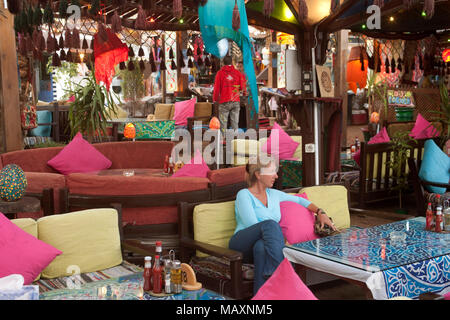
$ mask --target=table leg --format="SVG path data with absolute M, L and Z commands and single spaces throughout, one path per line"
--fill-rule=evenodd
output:
M 118 141 L 118 123 L 113 123 L 112 126 L 112 133 L 113 141 Z

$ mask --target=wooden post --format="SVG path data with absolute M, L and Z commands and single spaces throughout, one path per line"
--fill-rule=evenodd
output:
M 6 9 L 2 9 L 4 17 L 0 17 L 0 33 L 2 36 L 0 43 L 0 153 L 23 149 L 23 135 L 21 125 L 18 76 L 17 55 L 14 26 L 14 16 Z
M 277 52 L 270 52 L 269 56 L 269 60 L 268 81 L 268 86 L 272 88 L 277 88 L 278 86 L 277 80 L 278 76 L 277 71 L 277 63 L 276 65 L 278 55 Z M 271 31 L 271 42 L 270 40 L 269 45 L 270 47 L 270 43 L 276 43 L 277 41 L 276 35 L 276 31 Z M 273 63 L 275 60 L 275 64 Z
M 348 97 L 347 93 L 348 87 L 346 77 L 347 69 L 346 69 L 348 57 L 348 40 L 349 30 L 342 30 L 336 33 L 336 42 L 337 46 L 336 51 L 336 64 L 334 69 L 335 71 L 334 80 L 335 78 L 335 97 L 340 97 L 343 99 L 342 110 L 343 119 L 342 126 L 342 146 L 346 146 L 347 142 L 347 135 L 346 135 L 348 123 L 347 118 L 348 120 Z
M 179 59 L 177 59 L 177 77 L 178 95 L 180 96 L 184 96 L 188 88 L 188 84 L 189 76 L 188 74 L 182 74 L 182 70 L 181 65 L 182 64 L 178 63 Z M 176 34 L 176 39 L 177 55 L 181 53 L 183 49 L 187 47 L 187 31 L 177 31 Z
M 162 103 L 166 103 L 167 90 L 166 75 L 166 70 L 161 70 L 160 68 L 161 72 L 162 90 Z M 161 60 L 161 64 L 166 63 L 165 42 L 165 35 L 164 32 L 161 36 L 162 44 L 162 50 L 164 58 L 164 61 Z

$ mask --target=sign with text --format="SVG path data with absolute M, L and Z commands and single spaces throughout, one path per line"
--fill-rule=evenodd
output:
M 415 104 L 413 94 L 411 91 L 405 91 L 389 90 L 387 91 L 388 101 L 388 105 L 391 106 L 415 107 Z

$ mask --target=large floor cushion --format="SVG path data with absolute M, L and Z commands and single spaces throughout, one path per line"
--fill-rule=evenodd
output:
M 173 104 L 155 104 L 155 119 L 158 120 L 173 120 L 174 106 Z
M 294 187 L 298 187 L 302 186 L 302 162 L 300 161 L 284 160 L 280 160 L 281 171 L 282 177 L 282 184 L 284 188 Z
M 171 139 L 174 134 L 175 128 L 175 120 L 159 120 L 161 121 L 139 122 L 134 123 L 136 130 L 136 140 L 149 139 L 155 139 L 153 140 L 162 139 Z
M 14 219 L 10 221 L 13 222 L 13 223 L 24 231 L 37 238 L 38 238 L 38 233 L 37 224 L 36 220 L 29 218 L 24 218 L 22 219 Z
M 93 209 L 44 217 L 38 220 L 38 231 L 39 239 L 64 252 L 54 260 L 42 273 L 42 278 L 54 278 L 71 275 L 76 271 L 82 273 L 98 271 L 116 266 L 122 264 L 122 256 L 118 223 L 118 212 L 114 209 Z
M 235 212 L 235 201 L 228 201 L 230 202 L 225 202 L 210 204 L 205 204 L 197 205 L 194 209 L 193 217 L 194 235 L 194 240 L 214 245 L 225 248 L 228 248 L 228 244 L 230 239 L 234 233 L 236 227 Z M 202 257 L 206 257 L 207 255 L 197 251 L 197 256 Z
M 299 193 L 306 193 L 310 201 L 325 211 L 328 216 L 332 218 L 335 225 L 338 229 L 345 229 L 350 227 L 350 216 L 348 204 L 348 194 L 347 189 L 343 186 L 338 185 L 334 186 L 317 186 L 302 188 Z

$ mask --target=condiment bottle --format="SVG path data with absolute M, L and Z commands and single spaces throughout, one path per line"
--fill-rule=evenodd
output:
M 143 272 L 144 281 L 143 290 L 148 292 L 152 290 L 152 276 L 151 259 L 153 259 L 149 256 L 146 256 L 145 259 L 144 274 Z
M 156 241 L 155 244 L 155 258 L 156 260 L 156 255 L 159 255 L 157 256 L 162 257 L 162 242 L 160 241 Z
M 444 223 L 444 230 L 446 231 L 450 231 L 450 211 L 449 202 L 447 199 L 444 203 L 443 217 Z
M 443 230 L 443 223 L 442 210 L 442 206 L 441 208 L 440 206 L 436 208 L 436 213 L 435 230 L 437 232 L 442 232 Z
M 171 156 L 169 159 L 169 174 L 173 174 L 174 172 L 174 164 Z
M 165 158 L 163 170 L 164 173 L 168 174 L 169 172 L 169 157 L 170 156 L 166 155 Z
M 172 263 L 171 274 L 172 293 L 178 294 L 182 292 L 182 281 L 181 262 L 178 260 L 174 260 Z
M 160 257 L 161 256 L 157 255 L 155 257 L 155 262 L 153 266 L 152 272 L 153 286 L 153 293 L 162 293 L 162 272 L 160 264 Z
M 431 205 L 431 203 L 428 203 L 428 206 L 426 212 L 426 230 L 431 231 L 432 229 L 432 224 L 434 216 L 433 213 Z
M 171 261 L 170 259 L 166 259 L 165 261 L 164 259 L 164 278 L 165 284 L 164 289 L 165 287 L 165 293 L 168 294 L 172 293 L 171 286 Z
M 355 142 L 356 150 L 357 152 L 360 148 L 360 142 L 357 136 L 355 139 Z

